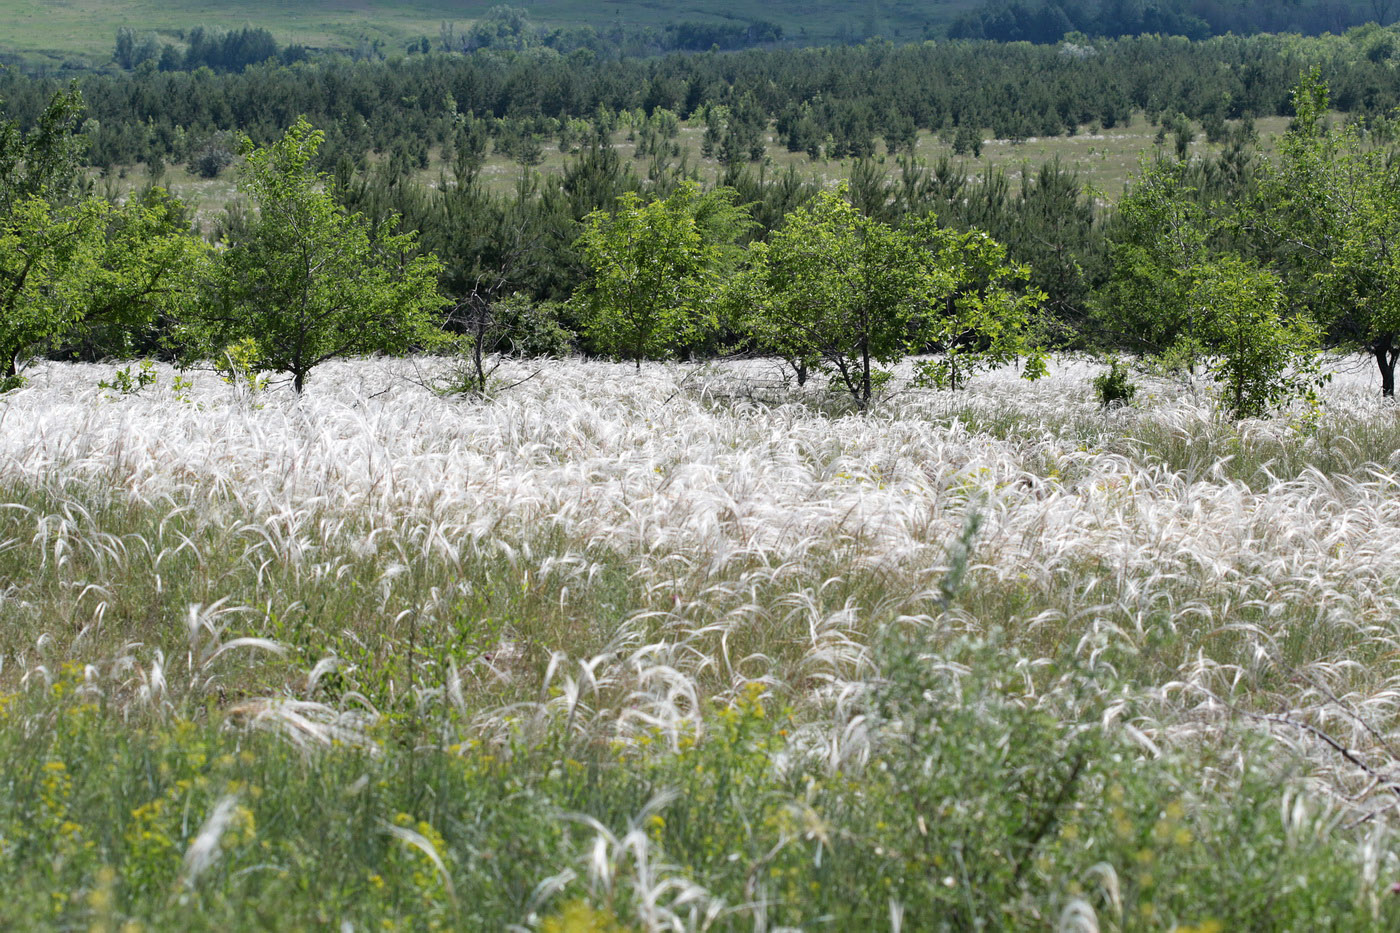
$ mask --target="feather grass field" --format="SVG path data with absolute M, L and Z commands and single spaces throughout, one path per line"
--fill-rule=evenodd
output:
M 819 389 L 782 386 L 772 364 L 505 364 L 527 381 L 487 401 L 443 397 L 430 390 L 437 360 L 328 363 L 299 398 L 283 388 L 252 394 L 206 372 L 125 394 L 98 387 L 112 367 L 46 363 L 0 405 L 0 752 L 7 763 L 0 798 L 0 920 L 8 928 L 696 930 L 1003 929 L 1393 929 L 1398 921 L 1400 765 L 1400 418 L 1361 365 L 1342 360 L 1318 410 L 1231 424 L 1202 392 L 1147 379 L 1136 407 L 1101 411 L 1088 384 L 1098 366 L 1064 359 L 1038 384 L 999 372 L 958 393 L 904 391 L 859 416 Z

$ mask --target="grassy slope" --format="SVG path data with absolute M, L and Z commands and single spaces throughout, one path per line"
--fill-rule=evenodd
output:
M 389 43 L 423 35 L 436 37 L 443 22 L 467 23 L 497 4 L 492 0 L 408 0 L 398 3 L 370 3 L 365 0 L 242 0 L 233 4 L 199 0 L 0 0 L 0 21 L 5 23 L 0 49 L 46 54 L 58 59 L 71 55 L 100 60 L 110 53 L 116 28 L 123 25 L 139 30 L 171 30 L 203 25 L 230 28 L 249 23 L 271 29 L 281 41 L 295 41 L 315 47 L 353 47 L 360 37 L 380 38 Z M 895 0 L 875 4 L 852 0 L 779 0 L 761 4 L 748 0 L 693 0 L 686 2 L 655 0 L 619 0 L 604 4 L 573 0 L 536 0 L 523 6 L 537 23 L 553 26 L 590 25 L 596 28 L 659 26 L 674 22 L 767 19 L 781 24 L 791 38 L 801 41 L 821 41 L 880 34 L 906 41 L 921 37 L 925 23 L 945 24 L 973 3 L 968 0 L 935 0 L 929 3 Z

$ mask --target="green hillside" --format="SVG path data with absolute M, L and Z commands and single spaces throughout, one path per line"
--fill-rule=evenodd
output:
M 116 29 L 122 25 L 141 31 L 173 32 L 199 25 L 228 28 L 251 24 L 271 30 L 281 42 L 298 42 L 312 47 L 353 49 L 365 39 L 382 41 L 387 49 L 421 36 L 437 39 L 444 23 L 469 24 L 496 4 L 487 0 L 403 0 L 393 3 L 375 3 L 364 0 L 240 0 L 218 4 L 207 0 L 0 0 L 0 21 L 7 23 L 0 35 L 0 50 L 58 61 L 76 58 L 99 64 L 110 55 Z M 876 34 L 899 40 L 915 40 L 977 4 L 975 0 L 828 0 L 755 2 L 751 0 L 616 0 L 599 4 L 587 0 L 535 0 L 520 4 L 535 23 L 545 26 L 590 26 L 602 32 L 660 27 L 682 21 L 746 23 L 757 18 L 777 23 L 791 41 L 806 43 L 857 39 Z
M 876 35 L 899 42 L 941 37 L 1054 43 L 1070 31 L 1105 37 L 1146 33 L 1203 37 L 1228 33 L 1340 31 L 1371 20 L 1390 22 L 1400 5 L 1396 0 L 1299 0 L 1283 5 L 1264 0 L 769 0 L 518 0 L 513 5 L 525 18 L 530 35 L 586 27 L 611 50 L 643 55 L 673 49 L 707 50 L 713 31 L 721 48 L 736 47 L 721 34 L 726 29 L 738 45 L 770 42 L 778 34 L 786 46 L 859 41 Z M 0 0 L 0 60 L 74 67 L 99 67 L 109 63 L 116 29 L 126 27 L 136 35 L 178 45 L 185 32 L 199 26 L 228 30 L 248 25 L 270 30 L 280 43 L 391 56 L 425 40 L 436 47 L 449 28 L 458 39 L 497 5 L 496 0 L 404 0 L 381 4 L 366 0 L 241 0 L 217 4 L 208 0 Z M 682 42 L 673 32 L 677 26 L 690 31 Z

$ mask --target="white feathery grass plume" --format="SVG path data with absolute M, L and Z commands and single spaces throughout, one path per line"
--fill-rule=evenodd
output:
M 565 868 L 560 872 L 544 879 L 538 883 L 532 891 L 527 904 L 527 912 L 533 919 L 546 903 L 563 891 L 578 878 L 577 872 L 570 868 Z
M 305 692 L 308 697 L 314 697 L 318 689 L 321 678 L 346 666 L 343 660 L 333 655 L 329 655 L 318 660 L 307 674 L 305 684 Z M 285 654 L 285 650 L 279 644 L 277 653 L 281 655 Z
M 324 748 L 339 744 L 364 748 L 377 755 L 380 747 L 366 732 L 375 718 L 374 714 L 338 710 L 323 703 L 288 699 L 260 698 L 241 702 L 226 710 L 226 724 L 236 728 L 268 729 L 285 738 L 301 749 Z
M 135 668 L 138 684 L 136 693 L 138 701 L 145 706 L 158 709 L 165 705 L 168 691 L 165 675 L 165 657 L 163 651 L 158 648 L 153 650 L 150 668 L 144 672 L 139 666 Z
M 1085 873 L 1084 877 L 1085 883 L 1096 882 L 1108 906 L 1112 908 L 1114 915 L 1121 924 L 1123 913 L 1123 905 L 1119 877 L 1114 867 L 1109 862 L 1099 862 L 1089 868 Z
M 229 542 L 265 588 L 282 568 L 304 579 L 341 579 L 332 551 L 408 568 L 427 558 L 466 568 L 473 559 L 500 560 L 565 617 L 608 569 L 590 548 L 624 558 L 649 604 L 598 639 L 608 647 L 580 663 L 571 646 L 503 632 L 501 649 L 448 676 L 441 697 L 490 734 L 512 717 L 542 726 L 555 717 L 598 735 L 693 729 L 695 709 L 735 682 L 764 677 L 820 716 L 792 742 L 835 763 L 857 762 L 869 744 L 859 716 L 874 671 L 871 628 L 887 618 L 928 613 L 971 502 L 984 515 L 965 602 L 918 622 L 938 637 L 985 630 L 982 599 L 1020 591 L 1029 597 L 1012 627 L 1037 657 L 1065 640 L 1086 666 L 1110 674 L 1125 655 L 1141 659 L 1144 682 L 1128 733 L 1147 749 L 1219 739 L 1264 681 L 1286 682 L 1277 698 L 1294 718 L 1329 730 L 1376 761 L 1400 722 L 1400 679 L 1359 657 L 1392 657 L 1400 646 L 1400 597 L 1392 583 L 1400 558 L 1400 456 L 1366 444 L 1367 431 L 1384 438 L 1395 417 L 1363 375 L 1342 366 L 1324 392 L 1324 423 L 1304 437 L 1283 417 L 1230 425 L 1202 394 L 1153 379 L 1151 405 L 1103 414 L 1085 386 L 1095 366 L 1062 358 L 1045 380 L 1029 385 L 1009 371 L 980 376 L 963 393 L 905 392 L 870 417 L 832 416 L 806 400 L 758 402 L 733 397 L 770 363 L 741 361 L 697 369 L 650 363 L 618 380 L 611 364 L 563 360 L 490 405 L 464 406 L 397 378 L 405 363 L 385 360 L 331 362 L 306 398 L 271 391 L 257 410 L 234 400 L 213 374 L 196 374 L 188 405 L 166 391 L 96 406 L 93 385 L 110 370 L 84 364 L 39 363 L 30 388 L 7 397 L 0 429 L 0 468 L 10 481 L 56 490 L 42 509 L 15 505 L 2 548 L 30 547 L 41 569 L 84 597 L 81 623 L 97 633 L 111 619 L 98 586 L 145 561 L 161 591 L 175 565 L 209 548 L 202 528 Z M 211 685 L 207 664 L 242 646 L 272 653 L 274 643 L 224 638 L 231 607 L 217 603 L 191 614 L 186 663 L 194 690 Z M 104 495 L 112 489 L 167 516 L 159 530 L 144 536 L 110 537 L 76 489 Z M 1308 758 L 1311 778 L 1365 802 L 1366 775 L 1306 737 L 1270 726 L 1267 731 Z M 119 675 L 136 705 L 169 703 L 165 680 L 182 666 L 152 649 Z M 1251 447 L 1278 443 L 1341 468 L 1304 468 L 1277 460 L 1249 484 L 1229 477 Z M 260 719 L 317 748 L 332 714 L 287 707 Z M 53 637 L 9 661 L 36 685 L 58 667 Z M 520 661 L 524 643 L 571 653 L 553 662 L 536 704 L 509 705 L 540 686 L 539 673 Z M 881 582 L 898 597 L 868 606 L 841 594 Z M 503 695 L 502 709 L 471 710 L 476 687 Z M 1239 449 L 1233 464 L 1208 463 L 1193 450 Z M 8 611 L 27 612 L 22 587 L 0 593 Z M 541 545 L 542 535 L 565 542 L 566 558 Z M 378 586 L 403 586 L 392 570 Z
M 1069 900 L 1061 912 L 1056 925 L 1056 933 L 1099 933 L 1100 928 L 1096 912 L 1090 904 L 1081 898 L 1076 897 Z
M 236 813 L 238 802 L 238 795 L 226 795 L 218 800 L 212 808 L 184 854 L 180 879 L 185 886 L 193 887 L 202 874 L 215 864 L 221 853 L 221 839 Z
M 647 829 L 648 823 L 676 798 L 675 792 L 665 791 L 654 796 L 629 820 L 627 829 L 620 834 L 614 832 L 594 817 L 584 814 L 562 814 L 564 819 L 581 823 L 594 832 L 584 858 L 589 885 L 594 894 L 610 903 L 628 903 L 642 929 L 649 931 L 702 931 L 710 928 L 726 911 L 725 905 L 701 886 L 656 857 Z M 566 884 L 567 873 L 554 876 L 537 886 L 531 905 L 542 905 L 548 896 Z

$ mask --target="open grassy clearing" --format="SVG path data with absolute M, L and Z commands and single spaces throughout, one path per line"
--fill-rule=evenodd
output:
M 915 147 L 916 157 L 933 163 L 945 156 L 964 166 L 967 176 L 974 177 L 993 167 L 1002 169 L 1015 184 L 1028 166 L 1033 172 L 1041 165 L 1057 159 L 1067 168 L 1077 171 L 1085 182 L 1107 200 L 1116 200 L 1129 180 L 1138 173 L 1142 159 L 1151 155 L 1160 146 L 1155 140 L 1158 129 L 1138 113 L 1126 124 L 1107 130 L 1097 127 L 1082 127 L 1075 136 L 1033 137 L 1020 141 L 993 138 L 986 130 L 981 155 L 956 155 L 950 143 L 931 133 L 920 132 Z M 813 160 L 804 152 L 790 152 L 772 132 L 767 136 L 767 173 L 782 172 L 791 167 L 805 175 L 815 175 L 829 185 L 849 176 L 853 160 Z M 713 183 L 724 170 L 718 162 L 700 158 L 704 125 L 684 124 L 677 142 L 688 165 L 699 169 L 701 179 Z M 498 191 L 510 190 L 519 176 L 520 167 L 494 153 L 482 171 Z M 1275 138 L 1287 129 L 1288 117 L 1264 117 L 1255 121 L 1264 151 L 1272 151 Z M 566 161 L 556 145 L 547 145 L 540 171 L 561 175 Z M 1219 150 L 1199 132 L 1190 149 L 1193 155 L 1217 154 Z M 621 131 L 614 136 L 614 144 L 625 157 L 632 159 L 636 148 Z M 885 154 L 881 144 L 878 160 L 896 178 L 899 171 L 896 157 Z M 441 172 L 436 166 L 422 176 L 424 180 L 435 180 Z M 648 160 L 633 160 L 639 174 L 646 171 Z M 1172 145 L 1170 136 L 1162 146 L 1170 153 Z
M 953 155 L 951 146 L 934 134 L 920 133 L 915 156 L 933 163 L 945 155 L 961 165 L 970 179 L 994 167 L 1004 170 L 1013 184 L 1018 184 L 1023 172 L 1054 160 L 1071 169 L 1104 201 L 1113 202 L 1139 170 L 1142 160 L 1157 150 L 1156 129 L 1139 113 L 1125 126 L 1092 134 L 1088 129 L 1072 137 L 1032 138 L 1021 142 L 987 139 L 979 157 Z M 233 169 L 213 179 L 203 178 L 181 166 L 168 166 L 156 181 L 195 206 L 197 216 L 207 225 L 235 195 Z M 770 177 L 791 167 L 805 175 L 815 175 L 829 185 L 849 177 L 852 161 L 811 160 L 805 153 L 791 153 L 771 133 L 768 138 L 768 161 L 762 168 Z M 683 161 L 707 183 L 714 183 L 724 171 L 720 164 L 700 157 L 703 126 L 684 124 L 676 141 L 682 155 L 670 158 L 673 165 Z M 513 191 L 518 183 L 522 167 L 493 151 L 481 170 L 487 188 L 501 195 Z M 98 182 L 114 200 L 153 181 L 143 165 L 121 167 Z M 563 175 L 567 159 L 555 141 L 545 140 L 544 160 L 531 170 L 547 175 Z M 1276 139 L 1287 127 L 1288 118 L 1270 116 L 1256 121 L 1263 151 L 1271 152 Z M 429 168 L 418 173 L 417 180 L 435 187 L 451 170 L 435 148 Z M 625 130 L 614 133 L 614 146 L 644 176 L 650 161 L 634 159 L 636 144 L 627 140 Z M 1198 155 L 1213 154 L 1218 150 L 1198 134 L 1191 151 Z M 877 157 L 893 178 L 899 171 L 895 157 L 883 155 Z
M 0 403 L 0 751 L 7 763 L 0 803 L 0 920 L 8 927 L 284 928 L 663 929 L 1090 929 L 1391 929 L 1400 918 L 1394 800 L 1400 555 L 1400 425 L 1369 370 L 1343 360 L 1315 427 L 1297 414 L 1231 426 L 1199 395 L 1167 381 L 1145 382 L 1140 407 L 1103 413 L 1088 397 L 1093 365 L 1063 360 L 1037 385 L 996 373 L 962 393 L 903 392 L 861 418 L 820 393 L 777 387 L 772 363 L 622 366 L 561 360 L 487 404 L 438 397 L 423 386 L 438 360 L 328 363 L 298 400 L 284 387 L 250 398 L 205 372 L 177 393 L 170 371 L 137 396 L 98 389 L 111 367 L 46 364 Z

